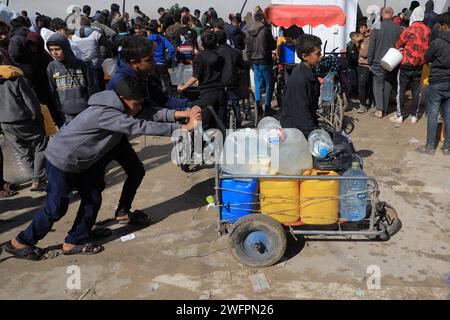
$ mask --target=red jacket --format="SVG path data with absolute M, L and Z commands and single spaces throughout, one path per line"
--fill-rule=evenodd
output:
M 399 39 L 396 44 L 397 49 L 403 48 L 403 60 L 401 64 L 405 66 L 418 67 L 422 66 L 425 62 L 425 58 L 424 56 L 429 46 L 429 42 L 431 31 L 423 22 L 414 22 L 413 24 L 404 30 L 401 34 Z

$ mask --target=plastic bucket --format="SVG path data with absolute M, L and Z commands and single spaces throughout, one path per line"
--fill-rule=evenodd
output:
M 393 70 L 402 62 L 403 58 L 403 54 L 398 50 L 394 48 L 390 48 L 386 54 L 382 59 L 380 63 L 381 66 L 387 71 L 391 71 Z

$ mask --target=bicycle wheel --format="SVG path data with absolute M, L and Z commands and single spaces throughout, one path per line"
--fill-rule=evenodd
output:
M 344 114 L 345 107 L 344 104 L 344 99 L 341 93 L 336 93 L 333 105 L 331 117 L 332 117 L 332 120 L 331 120 L 333 128 L 337 131 L 341 131 L 343 126 Z
M 232 107 L 229 107 L 228 118 L 228 128 L 231 130 L 237 130 L 237 121 L 236 116 Z

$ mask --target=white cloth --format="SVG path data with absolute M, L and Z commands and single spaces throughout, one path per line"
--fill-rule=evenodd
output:
M 423 8 L 420 6 L 415 9 L 414 10 L 411 15 L 410 20 L 410 25 L 411 25 L 415 22 L 421 22 L 423 21 L 425 17 L 425 13 Z

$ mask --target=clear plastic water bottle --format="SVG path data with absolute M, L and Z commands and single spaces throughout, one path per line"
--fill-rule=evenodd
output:
M 325 103 L 331 103 L 332 99 L 333 99 L 334 89 L 334 75 L 333 73 L 329 73 L 324 79 L 324 82 L 322 86 L 322 102 Z
M 323 129 L 317 129 L 312 132 L 309 136 L 308 141 L 310 147 L 310 151 L 312 155 L 316 158 L 321 159 L 325 158 L 334 147 L 332 140 L 328 132 Z
M 351 222 L 362 221 L 366 216 L 367 196 L 368 183 L 367 180 L 342 180 L 340 184 L 340 212 L 341 218 Z M 352 168 L 349 169 L 341 176 L 346 177 L 365 177 L 367 176 L 361 169 L 359 162 L 352 162 Z

